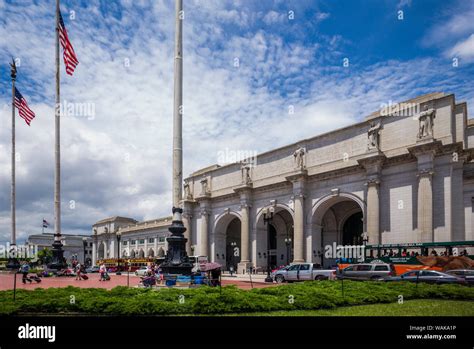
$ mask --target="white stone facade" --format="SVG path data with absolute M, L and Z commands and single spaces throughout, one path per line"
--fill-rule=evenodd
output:
M 386 115 L 379 111 L 370 115 L 362 122 L 258 155 L 254 165 L 245 176 L 241 163 L 220 166 L 216 165 L 198 171 L 185 179 L 185 196 L 183 202 L 188 254 L 207 255 L 210 260 L 226 265 L 239 265 L 240 270 L 249 265 L 264 268 L 267 263 L 267 243 L 270 242 L 271 263 L 277 265 L 284 264 L 288 261 L 328 262 L 320 258 L 326 244 L 361 243 L 362 236 L 368 236 L 368 244 L 474 240 L 474 164 L 471 159 L 474 152 L 474 124 L 468 120 L 466 103 L 456 103 L 454 94 L 433 93 L 403 103 L 406 109 Z M 263 217 L 270 207 L 274 212 L 269 239 Z M 154 232 L 165 235 L 169 221 Z M 99 237 L 103 225 L 95 224 Z M 133 233 L 124 231 L 123 239 Z M 145 234 L 145 228 L 133 234 Z

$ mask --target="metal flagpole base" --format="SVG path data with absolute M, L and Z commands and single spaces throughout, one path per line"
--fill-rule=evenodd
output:
M 21 265 L 18 259 L 17 258 L 17 252 L 16 245 L 12 244 L 14 245 L 9 246 L 11 247 L 9 252 L 8 255 L 8 260 L 6 266 L 7 269 L 12 270 L 17 270 L 19 269 Z
M 186 245 L 187 239 L 182 235 L 186 230 L 181 219 L 182 209 L 180 208 L 173 207 L 173 219 L 172 224 L 169 228 L 169 231 L 173 234 L 167 238 L 168 246 L 168 250 L 164 261 L 160 266 L 166 279 L 167 278 L 173 279 L 178 275 L 191 275 L 193 266 L 188 257 L 186 251 Z
M 6 267 L 7 269 L 11 270 L 15 270 L 15 271 L 19 269 L 21 265 L 20 264 L 17 258 L 13 257 L 10 257 L 7 262 Z
M 67 267 L 67 264 L 64 258 L 64 251 L 62 248 L 62 244 L 60 240 L 55 240 L 52 245 L 53 249 L 52 250 L 52 261 L 48 266 L 49 269 L 61 270 Z

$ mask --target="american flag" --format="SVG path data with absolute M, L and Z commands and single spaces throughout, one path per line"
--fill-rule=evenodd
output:
M 29 108 L 26 100 L 21 94 L 15 86 L 15 96 L 14 103 L 17 108 L 19 112 L 20 117 L 24 119 L 28 126 L 30 126 L 31 121 L 34 119 L 35 115 L 33 111 Z
M 63 57 L 66 68 L 66 73 L 72 76 L 76 67 L 79 62 L 73 48 L 71 43 L 69 40 L 67 32 L 64 23 L 61 13 L 59 13 L 59 37 L 61 45 L 63 49 Z
M 43 220 L 43 228 L 47 228 L 49 225 L 49 224 L 44 218 Z

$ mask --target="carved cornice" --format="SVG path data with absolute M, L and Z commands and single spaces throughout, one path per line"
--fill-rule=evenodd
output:
M 434 139 L 431 140 L 427 142 L 421 142 L 415 145 L 416 146 L 409 147 L 406 149 L 410 152 L 409 153 L 416 157 L 427 153 L 438 154 L 442 152 L 443 148 L 442 142 Z
M 418 170 L 417 175 L 417 177 L 427 177 L 431 178 L 433 176 L 434 172 L 432 168 L 425 168 L 427 169 L 422 169 Z
M 293 183 L 297 182 L 304 181 L 307 179 L 308 175 L 308 171 L 305 169 L 299 169 L 297 170 L 285 177 L 286 180 Z

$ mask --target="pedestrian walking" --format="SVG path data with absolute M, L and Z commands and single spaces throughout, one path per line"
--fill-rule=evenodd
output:
M 76 276 L 76 280 L 81 280 L 81 264 L 78 262 L 75 267 Z
M 22 276 L 22 280 L 23 284 L 26 284 L 26 281 L 29 281 L 31 284 L 32 282 L 32 280 L 28 278 L 28 274 L 30 270 L 30 266 L 29 266 L 28 262 L 24 261 L 22 265 L 20 271 L 21 269 Z

